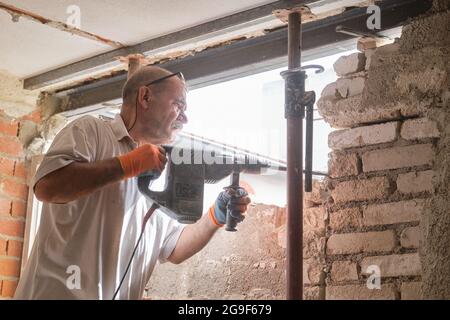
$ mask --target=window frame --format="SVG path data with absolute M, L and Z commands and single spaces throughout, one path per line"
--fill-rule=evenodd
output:
M 42 203 L 35 197 L 33 187 L 32 185 L 34 176 L 44 156 L 43 154 L 32 156 L 27 172 L 27 177 L 26 181 L 28 188 L 28 193 L 26 209 L 25 224 L 25 229 L 23 246 L 22 251 L 21 270 L 23 270 L 29 258 L 34 240 L 37 233 L 38 228 L 40 219 L 40 215 Z

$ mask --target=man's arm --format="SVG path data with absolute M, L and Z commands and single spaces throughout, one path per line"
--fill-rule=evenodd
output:
M 236 222 L 242 222 L 246 216 L 242 215 L 247 211 L 247 206 L 251 201 L 245 189 L 240 188 L 237 190 L 227 190 L 220 193 L 215 203 L 209 210 L 207 214 L 203 215 L 201 219 L 194 224 L 186 226 L 183 230 L 171 255 L 169 256 L 168 261 L 178 264 L 191 257 L 203 248 L 210 240 L 217 230 L 225 224 L 227 208 L 233 211 L 234 213 L 239 212 L 241 217 Z
M 55 203 L 66 203 L 75 200 L 109 184 L 119 181 L 123 179 L 124 173 L 118 159 L 114 158 L 90 163 L 84 162 L 74 162 L 47 175 L 40 179 L 36 184 L 34 190 L 36 197 L 41 201 Z
M 178 240 L 175 248 L 171 254 L 168 259 L 171 263 L 178 264 L 189 258 L 195 254 L 203 248 L 210 240 L 215 233 L 220 227 L 214 224 L 213 223 L 207 214 L 204 214 L 201 219 L 194 224 L 188 225 L 184 228 Z
M 125 154 L 115 158 L 93 162 L 74 162 L 64 167 L 54 171 L 48 174 L 39 180 L 35 186 L 34 191 L 37 198 L 42 201 L 56 203 L 66 203 L 75 200 L 109 184 L 120 181 L 122 179 L 136 176 L 148 170 L 157 170 L 162 171 L 167 160 L 163 149 L 153 145 L 145 144 Z

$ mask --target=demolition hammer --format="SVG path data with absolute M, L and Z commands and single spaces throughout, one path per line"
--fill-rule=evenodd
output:
M 270 161 L 243 153 L 221 152 L 202 144 L 200 148 L 169 146 L 164 146 L 168 160 L 166 171 L 165 186 L 163 191 L 153 191 L 149 189 L 152 182 L 160 176 L 160 172 L 152 171 L 141 174 L 138 178 L 138 187 L 140 192 L 151 201 L 158 204 L 163 212 L 182 223 L 189 224 L 194 223 L 202 217 L 203 209 L 204 183 L 213 184 L 231 175 L 231 184 L 224 189 L 232 189 L 232 196 L 239 194 L 242 189 L 239 185 L 240 173 L 260 174 L 266 168 L 285 171 L 285 167 Z M 240 221 L 240 213 L 227 209 L 225 230 L 230 231 L 236 231 L 237 222 Z

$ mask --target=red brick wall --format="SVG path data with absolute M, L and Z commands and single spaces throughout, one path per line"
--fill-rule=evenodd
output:
M 19 134 L 22 121 L 29 121 L 40 122 L 40 112 L 36 111 L 28 115 L 19 119 L 12 119 L 4 114 L 0 114 L 0 298 L 8 298 L 13 296 L 15 291 L 20 274 L 21 257 L 24 238 L 26 207 L 27 205 L 28 188 L 26 179 L 27 175 L 24 148 L 19 138 Z

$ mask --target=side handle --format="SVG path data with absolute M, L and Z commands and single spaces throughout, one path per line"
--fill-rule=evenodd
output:
M 231 210 L 227 207 L 226 219 L 226 223 L 225 230 L 234 232 L 238 230 L 236 228 L 238 221 L 237 217 L 238 218 L 241 213 L 239 212 L 235 212 Z M 231 184 L 228 188 L 236 190 L 239 188 L 239 183 L 240 173 L 238 172 L 233 172 L 231 176 Z

